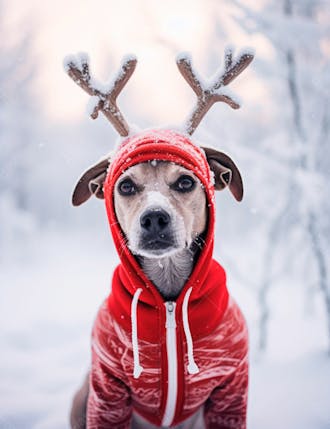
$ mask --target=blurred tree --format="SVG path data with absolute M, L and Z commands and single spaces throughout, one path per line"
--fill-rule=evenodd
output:
M 34 68 L 31 56 L 32 46 L 32 39 L 31 32 L 21 23 L 20 31 L 14 31 L 10 26 L 4 2 L 0 2 L 0 25 L 6 37 L 2 37 L 0 41 L 0 51 L 2 60 L 0 66 L 0 179 L 1 183 L 0 220 L 1 237 L 8 236 L 15 227 L 19 230 L 28 228 L 31 220 L 29 201 L 29 184 L 33 160 L 31 149 L 34 143 L 34 132 L 36 120 L 36 113 L 32 95 L 30 91 L 34 73 Z
M 284 141 L 278 141 L 275 149 L 266 148 L 273 161 L 277 159 L 279 168 L 273 179 L 282 182 L 281 196 L 274 193 L 274 206 L 271 207 L 261 283 L 259 291 L 260 316 L 260 336 L 259 345 L 262 350 L 267 346 L 268 323 L 270 314 L 269 291 L 279 273 L 275 273 L 275 261 L 280 256 L 286 268 L 295 268 L 295 277 L 308 291 L 315 290 L 315 282 L 322 294 L 325 310 L 330 353 L 330 287 L 329 280 L 330 222 L 329 214 L 330 200 L 328 183 L 330 178 L 330 156 L 329 125 L 330 121 L 329 100 L 330 67 L 329 54 L 330 39 L 328 26 L 330 15 L 327 2 L 320 0 L 282 0 L 281 2 L 270 0 L 265 2 L 260 11 L 249 8 L 239 0 L 235 2 L 240 14 L 236 21 L 249 33 L 262 33 L 275 49 L 276 56 L 268 66 L 268 77 L 279 79 L 282 83 L 281 91 L 276 93 L 277 85 L 272 86 L 274 103 L 278 104 L 283 120 L 275 126 L 282 128 Z
M 13 47 L 6 45 L 3 38 L 1 42 L 0 49 L 6 61 L 1 62 L 0 71 L 0 79 L 2 112 L 1 117 L 2 151 L 2 177 L 7 190 L 11 189 L 14 195 L 19 209 L 24 210 L 28 209 L 27 193 L 28 179 L 28 164 L 29 160 L 27 155 L 30 147 L 33 142 L 33 127 L 32 123 L 33 115 L 33 104 L 30 99 L 29 88 L 32 80 L 33 70 L 27 58 L 31 43 L 31 39 L 26 38 Z

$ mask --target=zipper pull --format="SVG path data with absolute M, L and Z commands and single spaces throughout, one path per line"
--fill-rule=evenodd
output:
M 175 311 L 176 303 L 171 301 L 167 301 L 169 302 L 165 302 L 166 310 L 166 323 L 165 327 L 168 328 L 176 328 Z

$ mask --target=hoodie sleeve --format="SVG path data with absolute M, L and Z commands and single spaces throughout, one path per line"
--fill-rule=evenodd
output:
M 248 365 L 247 360 L 242 362 L 233 375 L 227 381 L 224 385 L 217 387 L 212 393 L 205 406 L 204 414 L 206 429 L 246 429 L 247 388 L 248 386 Z
M 92 337 L 92 369 L 90 374 L 89 393 L 87 408 L 87 428 L 90 429 L 128 429 L 130 428 L 132 411 L 130 394 L 120 360 L 121 345 L 115 333 L 113 322 L 104 304 L 99 311 L 94 325 Z M 110 348 L 112 353 L 107 352 Z
M 237 305 L 232 301 L 227 312 L 224 317 L 222 328 L 225 333 L 223 341 L 221 345 L 221 350 L 230 370 L 219 386 L 213 390 L 204 407 L 204 418 L 206 429 L 246 429 L 248 385 L 248 333 L 244 319 Z

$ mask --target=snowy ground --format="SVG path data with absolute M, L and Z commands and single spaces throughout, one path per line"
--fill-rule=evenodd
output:
M 0 350 L 0 429 L 68 429 L 68 414 L 72 394 L 84 376 L 89 364 L 89 334 L 95 312 L 108 291 L 111 272 L 117 261 L 109 238 L 101 239 L 91 235 L 65 232 L 58 235 L 55 230 L 46 234 L 36 233 L 34 240 L 28 239 L 18 248 L 13 244 L 0 262 Z M 234 278 L 230 287 L 246 315 L 250 326 L 251 340 L 251 360 L 249 410 L 249 429 L 330 429 L 330 359 L 326 354 L 323 340 L 318 331 L 321 324 L 317 316 L 302 323 L 295 306 L 283 307 L 272 322 L 270 351 L 261 358 L 255 350 L 256 308 L 252 293 L 241 285 L 236 285 Z M 281 302 L 275 291 L 272 300 Z

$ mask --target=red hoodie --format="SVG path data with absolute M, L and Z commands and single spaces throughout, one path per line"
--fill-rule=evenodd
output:
M 132 412 L 137 413 L 149 422 L 157 426 L 171 427 L 187 419 L 202 407 L 206 429 L 245 429 L 248 379 L 248 342 L 246 325 L 240 310 L 227 293 L 225 270 L 212 258 L 214 238 L 214 220 L 215 210 L 212 174 L 202 149 L 195 145 L 185 136 L 168 130 L 142 132 L 123 141 L 112 159 L 104 186 L 105 202 L 111 230 L 121 262 L 113 274 L 111 293 L 98 313 L 93 330 L 92 341 L 92 365 L 87 416 L 87 429 L 129 429 L 131 424 Z M 189 279 L 175 302 L 166 302 L 141 269 L 136 260 L 125 244 L 126 240 L 116 218 L 113 197 L 115 183 L 124 170 L 136 164 L 154 159 L 174 162 L 192 171 L 204 186 L 208 202 L 208 226 L 204 247 Z

